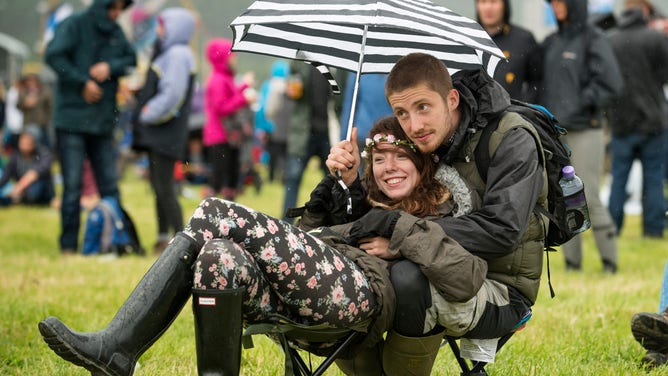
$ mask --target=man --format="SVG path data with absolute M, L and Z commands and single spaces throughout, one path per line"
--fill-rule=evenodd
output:
M 511 7 L 509 0 L 476 0 L 476 6 L 477 20 L 492 38 L 492 39 L 503 52 L 508 61 L 499 62 L 493 78 L 502 85 L 512 98 L 528 102 L 535 102 L 542 73 L 542 58 L 539 46 L 531 32 L 516 25 L 510 23 Z
M 601 30 L 588 24 L 587 2 L 579 0 L 551 0 L 551 5 L 558 23 L 559 30 L 547 37 L 543 43 L 543 83 L 538 102 L 550 110 L 569 133 L 561 139 L 572 149 L 571 161 L 576 173 L 584 182 L 593 233 L 603 267 L 603 272 L 612 274 L 617 271 L 617 254 L 616 227 L 607 208 L 603 206 L 599 198 L 600 177 L 604 163 L 605 143 L 603 125 L 603 110 L 615 96 L 621 94 L 623 83 L 617 62 L 609 42 Z M 582 269 L 582 237 L 578 235 L 563 245 L 562 250 L 565 257 L 567 270 L 577 271 Z
M 457 173 L 472 185 L 448 185 L 452 180 L 444 179 L 462 212 L 458 215 L 435 219 L 447 235 L 470 252 L 486 260 L 488 264 L 487 279 L 476 297 L 455 309 L 434 289 L 415 265 L 405 261 L 397 262 L 390 271 L 397 298 L 397 311 L 393 330 L 388 335 L 383 350 L 383 367 L 385 372 L 409 372 L 408 368 L 420 369 L 419 374 L 429 374 L 444 333 L 456 336 L 493 339 L 508 333 L 528 314 L 536 299 L 542 270 L 542 254 L 545 235 L 542 219 L 532 212 L 536 204 L 546 206 L 547 186 L 531 126 L 518 115 L 504 112 L 510 104 L 508 93 L 482 70 L 457 72 L 452 80 L 443 62 L 429 55 L 416 53 L 405 56 L 397 62 L 387 79 L 386 97 L 402 127 L 421 152 L 434 154 L 443 164 L 453 166 Z M 496 152 L 492 155 L 485 185 L 472 158 L 483 127 L 498 121 L 502 134 Z M 344 141 L 332 149 L 327 164 L 331 172 L 341 171 L 344 182 L 350 186 L 357 179 L 356 171 L 359 161 L 357 146 Z M 388 217 L 367 214 L 358 220 L 364 226 L 385 222 L 393 215 L 391 211 L 386 211 Z M 464 202 L 470 202 L 475 194 L 482 198 L 481 208 L 465 215 Z M 394 242 L 390 238 L 388 249 L 377 252 L 381 258 L 385 252 L 391 253 Z M 374 362 L 374 358 L 352 362 Z M 402 220 L 400 215 L 395 224 L 400 227 Z M 494 341 L 490 350 L 493 354 L 496 350 Z
M 101 197 L 110 196 L 120 200 L 115 166 L 113 133 L 119 117 L 119 112 L 116 106 L 116 94 L 119 78 L 135 65 L 136 60 L 134 52 L 116 21 L 120 14 L 131 5 L 132 0 L 95 0 L 90 7 L 65 19 L 57 29 L 54 37 L 46 49 L 45 60 L 58 76 L 55 95 L 54 122 L 63 183 L 63 192 L 61 210 L 61 222 L 60 249 L 63 254 L 75 253 L 77 249 L 80 223 L 80 199 L 83 164 L 86 157 L 90 160 Z
M 658 31 L 648 28 L 649 10 L 638 0 L 627 0 L 627 6 L 618 21 L 618 29 L 610 34 L 609 39 L 620 67 L 625 84 L 624 92 L 614 100 L 608 111 L 608 116 L 612 137 L 610 145 L 612 160 L 612 181 L 608 207 L 620 234 L 624 221 L 624 207 L 627 196 L 626 187 L 633 162 L 637 157 L 642 165 L 643 186 L 642 224 L 644 236 L 662 238 L 665 225 L 665 203 L 663 193 L 664 166 L 668 135 L 668 120 L 665 116 L 666 102 L 662 86 L 668 82 L 668 38 Z

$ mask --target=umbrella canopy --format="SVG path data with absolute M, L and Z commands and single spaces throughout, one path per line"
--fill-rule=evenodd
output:
M 319 63 L 360 73 L 388 73 L 398 59 L 412 52 L 424 52 L 435 56 L 445 62 L 452 74 L 461 69 L 478 69 L 483 67 L 492 75 L 499 61 L 505 57 L 488 35 L 475 21 L 457 14 L 446 8 L 424 0 L 261 0 L 255 2 L 229 25 L 234 31 L 234 51 L 243 51 Z

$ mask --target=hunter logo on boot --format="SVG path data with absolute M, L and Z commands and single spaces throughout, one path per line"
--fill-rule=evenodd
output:
M 207 306 L 215 306 L 216 304 L 216 298 L 214 297 L 198 297 L 198 304 L 202 306 L 202 305 Z

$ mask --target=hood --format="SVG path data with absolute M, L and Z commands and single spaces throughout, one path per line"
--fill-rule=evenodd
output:
M 274 62 L 271 67 L 271 77 L 284 78 L 289 76 L 289 64 L 284 61 L 281 60 Z
M 627 9 L 619 16 L 618 27 L 623 29 L 636 26 L 646 26 L 648 23 L 648 21 L 644 15 L 643 10 L 638 7 L 632 7 Z
M 87 10 L 88 13 L 91 14 L 98 29 L 104 33 L 108 33 L 112 31 L 117 26 L 115 21 L 112 21 L 108 16 L 107 11 L 110 6 L 116 1 L 114 0 L 95 0 Z M 124 9 L 126 9 L 134 2 L 131 0 L 124 0 Z
M 229 60 L 233 53 L 231 52 L 232 44 L 232 40 L 220 38 L 210 40 L 206 49 L 206 56 L 215 71 L 232 74 L 232 71 L 228 64 Z
M 195 19 L 191 12 L 183 8 L 168 8 L 160 13 L 160 18 L 163 23 L 165 33 L 161 41 L 161 47 L 165 50 L 174 45 L 183 44 L 188 44 L 193 34 L 195 27 Z
M 459 126 L 455 134 L 451 145 L 448 149 L 446 157 L 454 156 L 462 144 L 466 139 L 466 135 L 471 134 L 486 126 L 489 121 L 499 116 L 502 112 L 506 110 L 510 104 L 510 97 L 506 90 L 483 70 L 463 70 L 459 71 L 452 76 L 453 81 L 453 85 L 458 91 L 460 95 L 460 107 L 461 117 Z M 436 154 L 443 155 L 441 151 Z
M 503 19 L 505 24 L 509 24 L 510 23 L 511 15 L 511 5 L 509 0 L 503 0 L 504 4 L 504 14 Z M 480 24 L 480 18 L 478 14 L 476 17 L 476 21 Z M 475 0 L 476 4 L 479 0 Z
M 586 27 L 588 20 L 588 1 L 580 0 L 563 0 L 566 5 L 568 10 L 567 21 L 566 23 L 559 22 L 559 31 L 565 31 L 571 30 L 574 32 L 579 32 Z M 549 4 L 551 0 L 545 0 Z

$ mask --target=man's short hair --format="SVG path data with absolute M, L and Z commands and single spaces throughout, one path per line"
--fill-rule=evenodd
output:
M 387 78 L 385 88 L 385 93 L 387 99 L 391 94 L 424 84 L 430 89 L 439 93 L 442 98 L 446 100 L 447 95 L 453 87 L 452 80 L 445 64 L 440 60 L 431 55 L 423 53 L 411 53 L 399 59 L 392 69 Z

